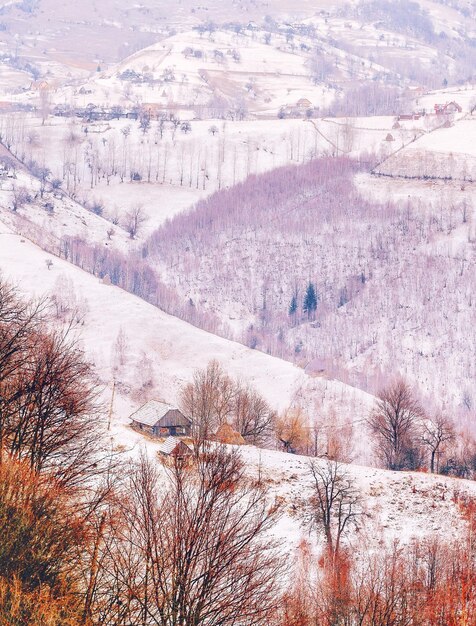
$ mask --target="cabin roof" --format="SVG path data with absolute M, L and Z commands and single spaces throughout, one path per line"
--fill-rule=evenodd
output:
M 174 437 L 170 436 L 162 442 L 158 444 L 157 448 L 159 453 L 167 455 L 171 455 L 175 451 L 178 446 L 186 451 L 191 452 L 191 448 L 181 440 Z
M 150 426 L 154 426 L 159 421 L 166 416 L 169 411 L 179 410 L 177 408 L 166 403 L 154 400 L 150 400 L 131 415 L 130 418 L 134 421 Z M 162 424 L 162 426 L 175 425 L 173 424 Z

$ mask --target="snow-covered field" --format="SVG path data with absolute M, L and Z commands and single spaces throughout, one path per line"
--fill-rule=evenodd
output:
M 468 180 L 476 182 L 476 115 L 457 120 L 449 127 L 442 127 L 424 135 L 383 161 L 376 169 L 376 173 L 391 176 L 411 178 L 452 178 L 462 181 Z
M 409 472 L 393 472 L 354 465 L 344 465 L 345 470 L 359 492 L 364 503 L 363 514 L 359 523 L 361 532 L 370 534 L 372 542 L 398 540 L 406 544 L 410 539 L 437 536 L 453 539 L 460 535 L 465 525 L 457 503 L 463 494 L 476 495 L 476 483 L 438 476 Z M 296 542 L 308 531 L 299 523 L 298 515 L 311 495 L 311 480 L 309 474 L 309 458 L 272 451 L 261 451 L 249 445 L 241 449 L 246 463 L 251 467 L 260 467 L 264 480 L 269 482 L 277 494 L 285 499 L 288 525 L 285 530 L 285 536 Z
M 7 116 L 0 117 L 0 127 L 11 142 L 14 153 L 24 160 L 34 160 L 51 171 L 51 178 L 61 179 L 63 188 L 83 203 L 102 203 L 105 218 L 123 220 L 126 213 L 141 204 L 147 219 L 138 236 L 143 238 L 164 222 L 213 192 L 244 180 L 248 175 L 261 173 L 282 165 L 302 163 L 323 154 L 358 156 L 365 153 L 374 153 L 382 159 L 413 140 L 415 136 L 422 133 L 421 123 L 411 122 L 393 131 L 394 117 L 318 119 L 306 121 L 300 119 L 225 121 L 192 121 L 190 131 L 185 133 L 166 123 L 163 129 L 158 121 L 153 121 L 145 134 L 139 127 L 139 122 L 132 120 L 112 120 L 108 122 L 86 123 L 77 120 L 50 116 L 44 123 L 36 115 L 16 113 L 12 120 Z M 134 173 L 138 173 L 141 180 L 130 180 Z M 392 133 L 392 142 L 386 139 Z
M 394 472 L 352 464 L 341 464 L 341 469 L 360 496 L 359 513 L 357 524 L 358 532 L 350 535 L 346 540 L 361 547 L 364 541 L 368 547 L 379 550 L 397 540 L 402 546 L 414 540 L 430 540 L 436 538 L 447 541 L 456 540 L 464 534 L 467 522 L 464 518 L 462 504 L 466 498 L 476 498 L 476 482 L 416 472 Z M 249 476 L 262 481 L 281 505 L 283 514 L 273 531 L 274 535 L 284 541 L 285 549 L 292 554 L 303 539 L 309 540 L 309 528 L 305 521 L 306 511 L 313 493 L 312 478 L 309 468 L 309 457 L 288 454 L 279 451 L 265 450 L 250 446 L 240 446 L 239 450 Z M 136 457 L 143 451 L 153 458 L 157 453 L 159 444 L 144 438 L 126 424 L 120 425 L 115 423 L 111 432 L 116 445 L 126 454 Z M 318 546 L 323 548 L 323 535 L 318 538 Z M 320 458 L 317 463 L 323 465 L 327 462 Z

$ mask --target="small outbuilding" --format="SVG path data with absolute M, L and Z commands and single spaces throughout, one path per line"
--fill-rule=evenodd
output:
M 179 459 L 191 456 L 193 452 L 191 448 L 185 443 L 181 440 L 174 437 L 168 437 L 165 441 L 161 442 L 158 446 L 158 452 L 160 456 L 167 457 L 174 457 Z
M 296 106 L 297 109 L 304 110 L 312 108 L 312 103 L 306 98 L 302 98 L 297 101 Z
M 144 432 L 154 437 L 167 437 L 171 436 L 186 437 L 191 436 L 192 421 L 181 412 L 178 408 L 163 402 L 152 400 L 145 404 L 130 416 L 132 423 L 132 427 L 139 432 Z

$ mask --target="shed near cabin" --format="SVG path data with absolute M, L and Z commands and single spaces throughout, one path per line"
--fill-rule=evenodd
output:
M 144 405 L 131 415 L 132 427 L 140 432 L 144 432 L 155 437 L 181 436 L 183 437 L 190 436 L 191 432 L 192 421 L 188 417 L 184 416 L 180 410 L 173 406 L 159 401 L 151 400 Z
M 158 451 L 159 455 L 167 457 L 174 457 L 181 458 L 193 455 L 192 454 L 192 449 L 186 444 L 181 440 L 174 437 L 170 436 L 163 442 L 158 445 Z

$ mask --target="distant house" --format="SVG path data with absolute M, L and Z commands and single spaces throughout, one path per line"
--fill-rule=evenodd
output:
M 66 104 L 59 104 L 54 107 L 53 112 L 55 116 L 63 117 L 67 117 L 71 115 L 73 111 L 73 110 L 70 105 Z
M 30 91 L 39 91 L 37 92 L 45 91 L 49 89 L 49 85 L 47 81 L 43 80 L 38 80 L 36 81 L 32 81 L 29 88 Z
M 157 118 L 162 110 L 163 110 L 163 106 L 157 103 L 146 103 L 141 105 L 142 112 L 150 118 Z
M 402 114 L 398 116 L 397 121 L 419 120 L 423 114 L 420 112 L 413 113 L 407 114 Z
M 108 109 L 92 103 L 89 103 L 84 110 L 77 110 L 76 114 L 83 118 L 84 121 L 90 122 L 110 120 L 114 117 L 113 113 Z
M 417 87 L 411 87 L 407 88 L 406 93 L 407 96 L 418 99 L 428 93 L 427 89 L 423 87 L 419 86 Z
M 453 101 L 448 103 L 442 104 L 435 104 L 434 107 L 435 113 L 438 115 L 448 115 L 462 112 L 462 108 L 457 102 Z
M 282 106 L 277 116 L 281 119 L 286 118 L 300 118 L 312 114 L 313 108 L 313 104 L 306 98 L 301 98 L 293 105 Z
M 296 104 L 296 108 L 300 110 L 304 110 L 312 108 L 312 103 L 306 98 L 302 98 L 298 100 Z
M 151 400 L 140 408 L 130 416 L 133 428 L 155 437 L 184 436 L 191 436 L 191 431 L 192 421 L 187 417 L 183 415 L 179 409 L 168 404 L 159 401 Z

